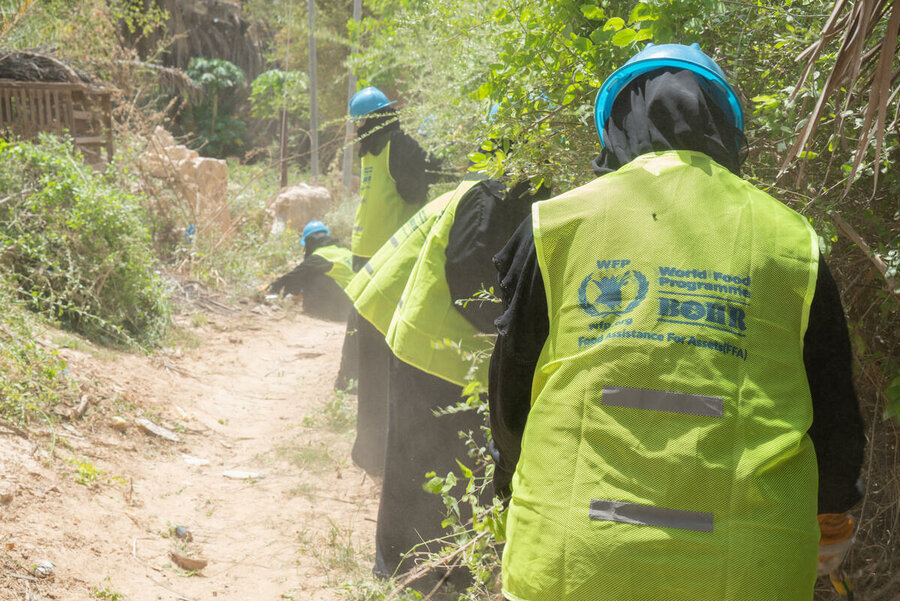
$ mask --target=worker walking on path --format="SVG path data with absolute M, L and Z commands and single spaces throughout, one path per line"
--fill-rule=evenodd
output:
M 502 576 L 504 596 L 515 601 L 713 601 L 812 600 L 819 555 L 821 571 L 836 568 L 851 539 L 852 523 L 846 512 L 859 500 L 858 480 L 864 445 L 862 422 L 852 384 L 850 343 L 837 287 L 818 249 L 817 237 L 806 219 L 738 177 L 746 146 L 740 103 L 720 68 L 694 44 L 647 46 L 607 79 L 596 98 L 595 119 L 603 150 L 593 165 L 600 178 L 540 204 L 498 256 L 504 312 L 497 322 L 500 335 L 491 359 L 490 410 L 498 493 L 510 498 Z
M 391 102 L 379 89 L 368 87 L 356 93 L 349 102 L 350 117 L 363 120 L 356 131 L 360 140 L 361 174 L 360 201 L 354 222 L 351 244 L 354 271 L 358 271 L 397 230 L 424 205 L 430 184 L 438 178 L 438 162 L 421 148 L 417 142 L 400 129 L 398 115 Z M 389 353 L 383 337 L 370 323 L 354 314 L 348 327 L 355 328 L 359 354 L 357 434 L 352 451 L 352 460 L 371 475 L 382 475 L 386 427 L 387 377 Z
M 500 181 L 475 172 L 462 182 L 427 234 L 385 335 L 392 353 L 389 380 L 387 449 L 376 533 L 375 574 L 388 577 L 407 572 L 415 566 L 417 554 L 441 549 L 446 532 L 441 526 L 447 511 L 440 496 L 424 491 L 425 473 L 433 471 L 442 477 L 453 471 L 461 476 L 458 462 L 469 464 L 467 444 L 458 433 L 467 432 L 483 447 L 485 416 L 473 410 L 438 415 L 434 413 L 461 402 L 463 389 L 470 380 L 486 381 L 491 340 L 485 333 L 493 333 L 493 322 L 499 314 L 498 305 L 488 302 L 457 303 L 462 299 L 471 299 L 490 285 L 496 274 L 491 261 L 528 211 L 535 197 L 527 180 L 509 189 Z M 413 585 L 426 593 L 440 580 L 462 588 L 470 583 L 470 575 L 462 568 L 447 574 L 443 568 L 433 570 Z M 466 487 L 466 479 L 460 476 L 457 495 Z M 462 507 L 462 522 L 471 518 Z

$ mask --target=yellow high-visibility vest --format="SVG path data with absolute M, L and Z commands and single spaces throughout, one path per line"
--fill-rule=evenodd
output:
M 386 334 L 392 318 L 398 306 L 402 294 L 422 247 L 433 224 L 448 204 L 456 197 L 462 197 L 478 180 L 465 180 L 455 189 L 439 196 L 427 204 L 399 229 L 389 239 L 356 274 L 346 290 L 359 314 L 372 324 L 381 334 Z
M 318 248 L 311 255 L 317 255 L 333 264 L 329 271 L 325 274 L 333 279 L 342 289 L 347 287 L 354 275 L 352 267 L 352 254 L 350 250 L 345 247 L 337 245 L 329 245 Z
M 494 340 L 483 335 L 455 309 L 446 278 L 446 250 L 459 201 L 465 193 L 459 193 L 448 205 L 430 230 L 407 283 L 386 335 L 386 340 L 393 353 L 401 360 L 425 372 L 464 387 L 470 379 L 487 382 L 488 357 Z M 486 287 L 492 282 L 485 282 Z
M 817 564 L 817 463 L 808 431 L 812 421 L 812 405 L 803 360 L 803 341 L 818 270 L 817 235 L 801 216 L 699 152 L 671 151 L 644 155 L 611 174 L 533 207 L 535 244 L 548 302 L 550 330 L 535 370 L 531 405 L 512 488 L 503 561 L 503 589 L 508 600 L 532 601 L 812 601 Z
M 361 159 L 361 182 L 360 191 L 361 199 L 356 212 L 351 239 L 352 255 L 369 258 L 421 207 L 404 201 L 397 190 L 396 183 L 389 170 L 390 143 L 389 141 L 378 155 L 364 154 Z

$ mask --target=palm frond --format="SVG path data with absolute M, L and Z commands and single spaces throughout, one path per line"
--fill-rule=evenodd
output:
M 891 88 L 897 84 L 897 75 L 891 72 L 897 49 L 898 28 L 900 28 L 900 0 L 836 0 L 832 11 L 817 41 L 797 57 L 797 61 L 806 61 L 806 65 L 790 99 L 795 99 L 815 66 L 818 59 L 831 41 L 840 35 L 842 43 L 835 56 L 833 65 L 808 120 L 794 144 L 787 152 L 781 166 L 781 176 L 800 154 L 814 134 L 823 117 L 829 99 L 840 94 L 844 95 L 842 104 L 846 107 L 850 104 L 855 88 L 867 89 L 868 102 L 863 115 L 863 123 L 845 193 L 850 188 L 874 135 L 875 141 L 875 165 L 880 162 L 887 122 L 887 111 L 891 98 L 896 98 L 897 92 Z M 880 25 L 886 19 L 887 23 L 882 40 L 873 40 Z M 838 133 L 842 129 L 841 116 L 843 111 L 838 110 Z M 874 186 L 877 188 L 879 170 L 876 166 Z

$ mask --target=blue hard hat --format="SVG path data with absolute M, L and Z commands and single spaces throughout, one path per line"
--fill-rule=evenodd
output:
M 309 221 L 303 228 L 301 242 L 301 246 L 305 246 L 306 239 L 314 233 L 323 232 L 327 235 L 330 235 L 330 230 L 322 221 Z
M 389 101 L 386 95 L 378 89 L 374 87 L 368 87 L 357 92 L 349 101 L 349 112 L 351 117 L 355 119 L 366 115 L 384 107 L 394 104 L 394 101 Z
M 694 43 L 689 46 L 678 44 L 667 44 L 655 45 L 650 43 L 607 78 L 597 93 L 594 110 L 594 120 L 601 143 L 605 145 L 603 133 L 617 95 L 631 81 L 644 73 L 663 68 L 677 68 L 691 71 L 710 84 L 706 90 L 716 103 L 729 117 L 736 128 L 743 131 L 743 114 L 737 94 L 728 82 L 722 69 Z

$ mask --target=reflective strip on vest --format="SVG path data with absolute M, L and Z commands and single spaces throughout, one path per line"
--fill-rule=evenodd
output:
M 397 308 L 402 293 L 429 230 L 434 222 L 453 197 L 454 190 L 440 196 L 427 204 L 393 234 L 392 239 L 397 241 L 397 245 L 386 243 L 376 252 L 356 275 L 345 290 L 359 313 L 384 335 L 387 331 L 394 313 Z
M 312 254 L 320 257 L 330 262 L 332 265 L 326 275 L 330 277 L 344 290 L 354 277 L 352 265 L 352 254 L 350 250 L 342 246 L 334 245 L 328 245 L 316 249 Z
M 601 401 L 603 405 L 615 407 L 669 412 L 721 418 L 723 411 L 723 399 L 717 397 L 662 391 L 621 387 L 603 386 Z
M 446 277 L 446 250 L 459 201 L 478 181 L 470 179 L 460 184 L 451 200 L 430 231 L 407 283 L 386 335 L 387 344 L 399 359 L 425 372 L 464 387 L 471 376 L 483 383 L 487 382 L 488 361 L 482 359 L 492 349 L 492 340 L 484 336 L 454 307 Z M 474 374 L 470 374 L 475 356 L 481 359 Z
M 532 399 L 513 482 L 502 565 L 504 595 L 526 601 L 567 601 L 681 599 L 696 601 L 813 601 L 818 547 L 816 456 L 807 432 L 812 422 L 812 404 L 803 361 L 803 341 L 818 270 L 818 238 L 804 218 L 699 152 L 671 151 L 643 155 L 611 174 L 533 207 L 535 247 L 546 293 L 550 328 L 533 376 Z
M 636 525 L 652 526 L 704 532 L 713 532 L 714 516 L 710 513 L 705 513 L 670 509 L 639 504 L 593 499 L 590 503 L 589 519 L 624 523 Z
M 361 200 L 357 208 L 351 239 L 352 255 L 368 258 L 373 256 L 392 234 L 413 216 L 420 207 L 404 201 L 397 191 L 396 183 L 389 170 L 390 141 L 378 155 L 364 154 L 361 159 L 362 178 L 360 189 Z

